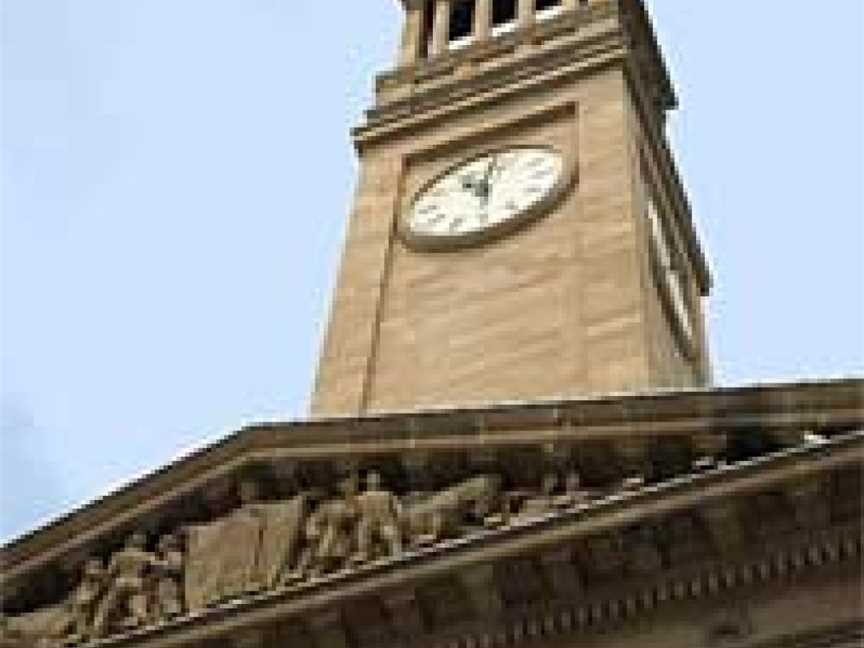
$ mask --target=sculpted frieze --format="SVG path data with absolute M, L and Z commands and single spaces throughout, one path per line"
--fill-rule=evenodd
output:
M 345 469 L 330 489 L 309 486 L 308 476 L 281 482 L 264 494 L 261 481 L 242 479 L 220 515 L 208 520 L 182 521 L 170 528 L 131 532 L 113 553 L 101 553 L 84 562 L 74 585 L 54 604 L 0 621 L 0 648 L 73 646 L 165 623 L 262 592 L 289 589 L 335 574 L 355 570 L 372 561 L 387 561 L 476 533 L 538 522 L 561 513 L 582 510 L 603 497 L 639 494 L 635 478 L 606 489 L 585 487 L 575 464 L 560 464 L 535 472 L 534 483 L 525 486 L 504 473 L 486 472 L 462 478 L 427 491 L 407 490 L 421 482 L 402 479 L 401 489 L 392 485 L 394 471 L 355 466 Z M 622 578 L 645 579 L 677 565 L 707 559 L 712 550 L 724 555 L 743 542 L 737 506 L 708 505 L 700 512 L 673 516 L 625 530 L 592 534 L 567 549 L 552 551 L 536 560 L 515 564 L 496 578 L 498 588 L 508 584 L 522 593 L 535 580 L 557 597 L 573 597 L 598 583 L 605 586 Z M 793 509 L 814 506 L 830 481 L 798 484 L 787 490 L 797 495 Z M 762 493 L 749 498 L 750 509 L 763 513 L 772 493 Z M 819 526 L 825 520 L 805 515 L 798 523 Z M 486 590 L 473 588 L 475 599 Z
M 471 530 L 499 526 L 511 520 L 509 499 L 501 492 L 502 477 L 490 473 L 472 477 L 437 491 L 399 495 L 387 488 L 379 471 L 367 470 L 360 488 L 360 474 L 355 470 L 343 478 L 331 496 L 318 491 L 297 493 L 285 499 L 264 500 L 258 484 L 247 479 L 237 484 L 238 506 L 225 515 L 206 522 L 184 524 L 172 532 L 151 536 L 139 531 L 128 536 L 123 547 L 105 560 L 94 557 L 84 564 L 76 587 L 57 605 L 8 619 L 3 638 L 21 637 L 40 646 L 74 646 L 148 626 L 153 626 L 263 591 L 289 587 L 336 572 L 353 569 L 369 561 L 393 559 L 406 552 L 464 535 Z M 554 485 L 550 480 L 548 489 L 524 500 L 531 511 L 533 498 L 550 499 Z

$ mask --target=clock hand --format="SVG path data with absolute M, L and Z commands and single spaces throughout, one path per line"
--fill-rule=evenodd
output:
M 491 181 L 493 173 L 496 170 L 498 157 L 496 153 L 491 159 L 485 175 L 483 181 L 484 198 L 486 199 L 486 203 L 488 204 L 490 193 L 491 195 Z
M 472 191 L 476 192 L 478 183 L 474 176 L 470 175 L 466 175 L 461 178 L 462 189 L 468 191 Z

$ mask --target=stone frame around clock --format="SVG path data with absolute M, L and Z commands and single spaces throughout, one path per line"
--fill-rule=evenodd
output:
M 575 141 L 568 141 L 562 146 L 531 142 L 501 144 L 472 150 L 469 154 L 452 163 L 421 184 L 412 194 L 404 207 L 400 205 L 396 220 L 396 228 L 399 239 L 412 251 L 424 253 L 454 252 L 466 248 L 487 245 L 529 227 L 553 211 L 578 184 L 578 148 Z M 554 151 L 562 159 L 562 168 L 557 182 L 542 198 L 515 216 L 480 230 L 451 236 L 429 235 L 419 234 L 412 231 L 408 222 L 412 207 L 419 196 L 443 177 L 455 169 L 481 157 L 518 148 L 544 149 Z M 578 106 L 576 102 L 568 102 L 543 109 L 511 122 L 497 124 L 489 131 L 483 131 L 486 137 L 490 131 L 503 130 L 534 122 L 545 117 L 552 117 L 563 112 L 569 112 L 574 121 L 573 128 L 577 128 Z M 426 150 L 409 157 L 426 157 L 433 151 Z M 454 147 L 458 142 L 449 141 L 446 148 Z

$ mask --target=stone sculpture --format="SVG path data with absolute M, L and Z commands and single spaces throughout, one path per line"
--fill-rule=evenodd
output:
M 447 489 L 419 502 L 406 511 L 405 518 L 406 531 L 413 545 L 420 546 L 433 544 L 445 538 L 457 536 L 466 522 L 472 519 L 482 522 L 493 512 L 500 501 L 500 478 L 493 475 L 481 475 Z
M 389 491 L 383 490 L 379 473 L 372 471 L 366 476 L 367 488 L 357 499 L 357 506 L 360 518 L 358 528 L 358 551 L 355 560 L 362 562 L 369 560 L 376 553 L 377 545 L 382 542 L 385 546 L 385 555 L 392 557 L 401 554 L 403 542 L 402 537 L 402 507 L 399 498 Z
M 179 539 L 174 534 L 166 534 L 161 537 L 158 544 L 156 557 L 152 560 L 152 567 L 154 578 L 152 609 L 152 621 L 156 623 L 180 616 L 184 612 L 183 601 L 183 591 L 182 584 L 183 580 L 184 558 Z
M 310 516 L 307 522 L 305 531 L 308 547 L 298 573 L 314 576 L 344 568 L 356 549 L 355 528 L 359 514 L 358 489 L 358 480 L 356 474 L 348 477 L 338 484 L 341 496 L 322 503 L 314 515 Z
M 457 537 L 494 519 L 509 521 L 510 507 L 500 491 L 501 479 L 495 475 L 480 475 L 435 493 L 402 498 L 384 487 L 378 471 L 369 471 L 363 493 L 358 492 L 358 475 L 353 473 L 339 483 L 339 494 L 312 507 L 321 496 L 305 492 L 285 501 L 263 502 L 256 482 L 244 481 L 238 485 L 240 507 L 218 519 L 161 536 L 154 554 L 146 550 L 147 538 L 142 532 L 130 535 L 124 548 L 111 557 L 107 571 L 98 557 L 85 564 L 78 586 L 62 603 L 9 619 L 0 636 L 6 644 L 22 641 L 29 646 L 77 645 L 149 624 L 153 625 L 249 594 L 340 570 L 371 560 L 399 556 L 407 543 L 418 547 Z M 568 477 L 565 495 L 554 496 L 558 477 L 550 473 L 544 477 L 542 492 L 522 494 L 520 515 L 539 515 L 578 499 L 580 490 L 578 477 Z
M 95 637 L 106 637 L 116 629 L 131 629 L 145 624 L 149 621 L 148 597 L 145 585 L 145 577 L 155 557 L 146 551 L 146 536 L 142 533 L 137 532 L 128 537 L 126 547 L 112 556 L 107 572 L 110 583 L 104 597 L 99 604 L 93 623 L 93 632 Z
M 107 575 L 100 559 L 92 558 L 86 562 L 79 585 L 73 593 L 69 602 L 71 617 L 71 633 L 69 638 L 72 643 L 87 641 L 93 636 L 93 626 L 100 601 L 106 589 Z

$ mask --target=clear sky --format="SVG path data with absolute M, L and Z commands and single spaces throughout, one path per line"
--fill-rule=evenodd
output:
M 372 73 L 391 66 L 401 19 L 395 0 L 0 0 L 0 209 L 0 415 L 0 539 L 9 539 L 175 457 L 253 421 L 297 418 L 305 414 L 356 172 L 349 132 L 370 102 Z M 737 0 L 721 2 L 650 0 L 658 32 L 682 101 L 669 130 L 717 281 L 709 312 L 717 383 L 730 384 L 864 374 L 864 3 L 848 0 L 825 3 Z

